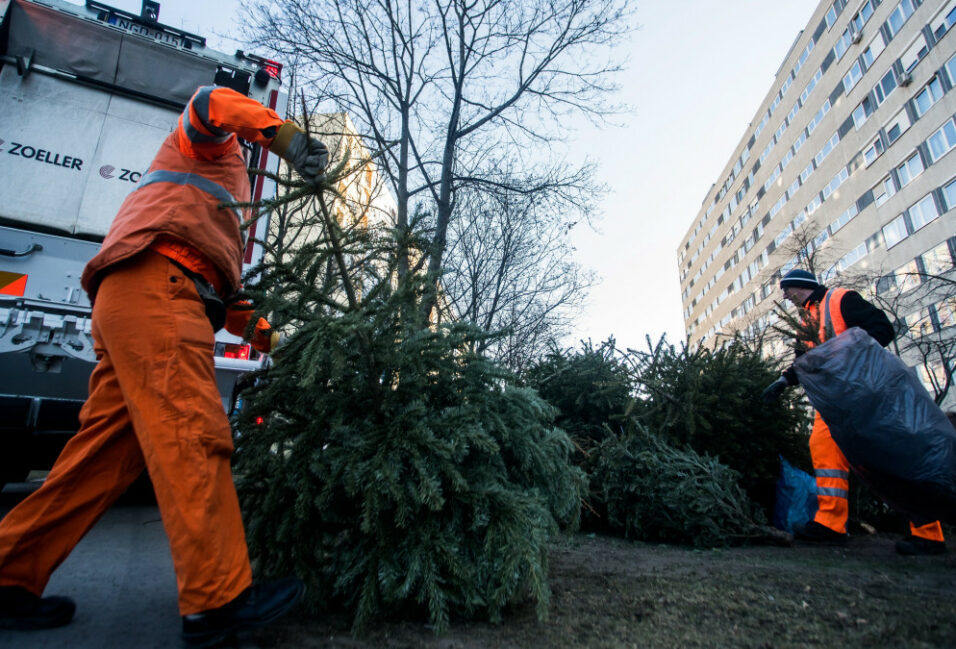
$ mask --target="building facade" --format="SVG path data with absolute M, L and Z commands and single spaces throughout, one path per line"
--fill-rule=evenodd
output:
M 721 336 L 761 332 L 774 322 L 773 302 L 783 299 L 777 287 L 780 275 L 796 265 L 814 271 L 824 282 L 837 285 L 856 277 L 856 286 L 870 297 L 889 291 L 914 295 L 899 318 L 937 334 L 956 331 L 955 291 L 938 286 L 921 292 L 916 287 L 932 274 L 952 278 L 956 254 L 956 71 L 956 0 L 823 0 L 787 54 L 764 101 L 681 242 L 677 252 L 686 332 L 692 345 L 719 343 Z M 952 373 L 944 360 L 938 370 Z

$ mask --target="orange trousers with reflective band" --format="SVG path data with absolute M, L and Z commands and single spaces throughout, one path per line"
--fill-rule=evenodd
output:
M 93 336 L 98 362 L 90 378 L 90 396 L 80 412 L 80 429 L 65 447 L 42 487 L 0 520 L 0 585 L 19 585 L 40 596 L 52 573 L 144 467 L 148 468 L 171 549 L 177 579 L 180 613 L 186 615 L 222 606 L 232 600 L 251 584 L 252 578 L 239 505 L 229 463 L 233 448 L 230 428 L 216 384 L 213 357 L 214 335 L 193 283 L 176 266 L 157 253 L 148 250 L 111 269 L 103 280 L 93 309 Z
M 818 412 L 815 412 L 813 428 L 810 439 L 810 450 L 816 478 L 818 507 L 814 520 L 819 523 L 837 532 L 845 533 L 848 516 L 849 478 L 850 465 L 832 437 L 828 428 Z M 937 521 L 918 527 L 910 524 L 911 533 L 915 536 L 935 541 L 944 541 L 941 524 Z

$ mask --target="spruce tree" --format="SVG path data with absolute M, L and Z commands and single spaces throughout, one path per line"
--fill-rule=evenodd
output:
M 235 474 L 243 506 L 251 555 L 260 574 L 298 574 L 308 583 L 307 604 L 315 611 L 338 607 L 351 614 L 356 630 L 387 614 L 423 616 L 441 632 L 455 616 L 499 618 L 507 605 L 531 598 L 543 618 L 548 605 L 547 543 L 559 529 L 575 527 L 586 478 L 570 461 L 571 442 L 553 423 L 555 411 L 531 389 L 518 386 L 510 372 L 472 351 L 485 333 L 451 319 L 435 325 L 424 318 L 420 306 L 433 277 L 394 272 L 402 255 L 420 258 L 424 253 L 415 234 L 375 228 L 368 220 L 356 226 L 335 211 L 337 175 L 354 172 L 342 164 L 320 188 L 289 185 L 297 200 L 269 204 L 283 233 L 272 232 L 265 258 L 246 288 L 258 306 L 287 337 L 242 396 L 245 403 L 236 422 Z M 286 246 L 280 234 L 309 233 Z

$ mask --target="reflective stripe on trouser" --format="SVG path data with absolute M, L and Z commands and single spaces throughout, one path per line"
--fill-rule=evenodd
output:
M 0 585 L 18 585 L 41 595 L 52 572 L 144 467 L 148 467 L 172 553 L 177 578 L 180 613 L 186 615 L 221 606 L 233 599 L 252 583 L 244 532 L 230 466 L 232 445 L 230 429 L 216 385 L 213 361 L 214 336 L 194 286 L 172 262 L 149 250 L 111 269 L 102 281 L 93 310 L 93 336 L 99 362 L 90 378 L 90 396 L 80 414 L 80 431 L 68 442 L 43 486 L 14 509 L 0 523 Z
M 837 445 L 833 440 L 829 430 L 818 412 L 815 412 L 813 427 L 809 442 L 812 463 L 814 467 L 817 490 L 818 510 L 813 520 L 839 533 L 845 533 L 848 516 L 849 477 L 849 464 Z
M 911 535 L 933 541 L 944 542 L 944 537 L 941 525 L 939 521 L 938 521 L 917 527 L 910 523 Z

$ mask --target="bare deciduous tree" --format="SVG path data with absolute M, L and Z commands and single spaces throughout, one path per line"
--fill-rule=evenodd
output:
M 465 187 L 491 183 L 508 189 L 529 188 L 525 174 L 505 179 L 488 174 L 487 157 L 509 155 L 543 178 L 556 178 L 559 185 L 568 179 L 550 172 L 562 169 L 546 155 L 534 153 L 536 144 L 548 146 L 562 135 L 563 120 L 573 112 L 597 119 L 609 114 L 608 93 L 614 89 L 611 79 L 620 66 L 609 58 L 609 46 L 629 30 L 629 0 L 434 0 L 424 3 L 354 0 L 248 0 L 245 4 L 248 39 L 296 65 L 299 82 L 315 98 L 323 98 L 349 113 L 370 146 L 384 152 L 379 163 L 391 182 L 397 205 L 397 227 L 405 230 L 416 211 L 431 215 L 430 244 L 424 257 L 400 259 L 399 274 L 423 266 L 437 278 L 444 267 L 450 224 L 458 215 L 458 194 Z M 428 314 L 437 303 L 439 290 L 435 287 L 423 300 L 422 311 Z
M 523 192 L 479 185 L 463 191 L 459 206 L 459 218 L 451 222 L 447 262 L 441 285 L 456 316 L 474 322 L 485 330 L 503 332 L 503 337 L 479 341 L 480 351 L 490 350 L 511 368 L 517 370 L 542 353 L 567 330 L 575 310 L 582 302 L 594 278 L 572 261 L 570 235 L 588 210 L 585 204 L 573 210 L 568 207 L 579 202 L 581 192 L 590 193 L 590 178 L 583 173 L 575 182 L 547 192 Z

